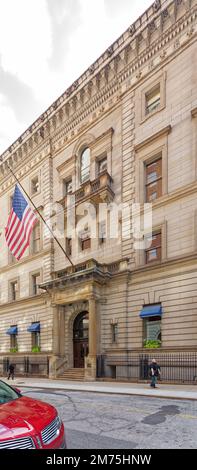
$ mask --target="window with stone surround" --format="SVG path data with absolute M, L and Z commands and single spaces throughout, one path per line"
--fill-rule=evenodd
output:
M 145 186 L 146 202 L 152 202 L 157 199 L 162 195 L 162 159 L 161 154 L 157 155 L 154 160 L 148 163 L 145 163 Z
M 98 161 L 98 174 L 99 176 L 102 172 L 107 171 L 107 156 L 104 157 L 99 160 Z
M 19 297 L 19 283 L 18 279 L 14 279 L 14 280 L 9 281 L 9 299 L 10 301 L 14 301 L 18 299 Z
M 145 94 L 145 114 L 147 115 L 156 111 L 160 108 L 161 98 L 160 88 L 160 84 L 159 84 Z
M 37 295 L 40 293 L 39 290 L 38 284 L 39 285 L 41 281 L 40 272 L 38 272 L 31 275 L 31 294 L 33 295 Z
M 91 148 L 87 147 L 82 151 L 80 158 L 80 181 L 82 184 L 89 180 L 90 178 L 90 149 Z
M 107 232 L 107 224 L 106 220 L 105 220 L 98 222 L 98 227 L 99 243 L 100 245 L 104 244 L 106 242 Z
M 112 323 L 111 326 L 111 336 L 112 344 L 115 343 L 119 342 L 118 341 L 118 323 L 116 322 L 117 323 Z
M 37 348 L 38 348 L 39 351 L 40 347 L 40 331 L 36 331 L 31 333 L 32 345 L 32 349 Z M 33 323 L 32 324 L 33 326 Z
M 65 196 L 71 194 L 72 194 L 72 178 L 68 179 L 63 179 L 63 196 Z
M 32 196 L 33 196 L 39 193 L 40 191 L 40 184 L 39 177 L 40 176 L 36 175 L 31 179 L 30 191 Z
M 152 316 L 143 319 L 144 325 L 143 324 L 144 338 L 144 343 L 148 341 L 161 341 L 161 316 L 155 316 L 151 317 Z
M 37 222 L 33 229 L 32 234 L 32 241 L 31 245 L 32 251 L 31 249 L 33 255 L 39 252 L 40 250 L 41 245 L 40 232 L 40 222 Z
M 79 242 L 81 250 L 82 251 L 84 251 L 91 248 L 91 234 L 90 230 L 88 226 L 86 226 L 79 234 Z
M 135 145 L 136 159 L 136 201 L 142 204 L 146 203 L 155 203 L 161 197 L 167 194 L 168 190 L 168 136 L 171 131 L 171 126 L 167 126 L 158 132 L 148 137 Z
M 153 232 L 153 234 L 145 237 L 145 247 L 146 245 L 145 252 L 145 264 L 149 264 L 154 262 L 157 261 L 161 261 L 161 231 L 156 231 L 158 232 Z
M 85 238 L 87 239 L 82 239 L 81 242 L 81 250 L 83 251 L 87 249 L 91 248 L 91 239 L 89 238 Z
M 148 80 L 145 86 L 141 90 L 141 117 L 140 121 L 142 122 L 161 110 L 165 107 L 165 99 L 166 77 L 166 73 L 163 71 L 162 75 L 158 75 L 154 80 Z
M 17 351 L 18 349 L 17 334 L 11 334 L 10 337 L 10 352 L 13 352 L 14 350 Z M 10 328 L 16 328 L 17 330 L 17 325 L 11 325 Z

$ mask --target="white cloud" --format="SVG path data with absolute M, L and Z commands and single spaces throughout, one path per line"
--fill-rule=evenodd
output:
M 10 74 L 23 84 L 32 92 L 32 103 L 38 103 L 37 112 L 32 108 L 32 120 L 29 108 L 25 119 L 23 111 L 24 127 L 22 127 L 21 119 L 17 119 L 17 104 L 11 106 L 12 95 L 10 92 L 9 103 L 3 100 L 1 82 L 0 87 L 1 98 L 0 105 L 0 153 L 13 142 L 33 121 L 75 80 L 85 71 L 88 66 L 100 56 L 108 46 L 120 36 L 124 31 L 152 2 L 151 0 L 74 0 L 77 9 L 76 16 L 73 10 L 73 3 L 69 0 L 62 0 L 58 7 L 58 0 L 0 0 L 0 64 L 4 72 Z M 18 116 L 21 118 L 20 105 L 18 111 Z M 25 93 L 18 101 L 25 99 Z M 68 3 L 64 10 L 64 1 Z M 50 2 L 54 1 L 52 10 Z M 61 12 L 61 17 L 57 15 Z
M 5 0 L 0 0 L 0 52 L 2 69 L 15 75 L 23 82 L 35 90 L 36 95 L 40 96 L 46 88 L 47 61 L 51 54 L 52 46 L 51 22 L 48 10 L 46 0 Z
M 9 142 L 11 137 L 13 142 L 24 130 L 25 128 L 25 122 L 23 122 L 19 124 L 13 110 L 7 103 L 3 95 L 0 94 L 0 118 L 1 116 L 0 123 L 0 151 L 2 150 L 3 151 L 6 147 L 8 142 Z

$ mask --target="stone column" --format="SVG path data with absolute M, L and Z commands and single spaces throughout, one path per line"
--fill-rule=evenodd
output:
M 61 357 L 65 357 L 65 311 L 64 306 L 59 306 L 59 352 Z
M 49 366 L 50 372 L 49 374 L 50 378 L 56 378 L 58 374 L 66 368 L 65 347 L 65 323 L 64 306 L 53 305 L 53 327 L 52 348 L 53 354 L 50 359 L 50 364 Z
M 59 321 L 58 308 L 57 304 L 52 306 L 53 312 L 53 317 L 52 336 L 52 355 L 49 360 L 49 377 L 53 379 L 54 378 L 56 378 L 56 366 L 59 355 Z
M 59 308 L 56 304 L 54 307 L 53 305 L 53 354 L 57 356 L 60 352 L 60 346 L 59 329 Z
M 88 356 L 85 361 L 85 376 L 86 380 L 95 380 L 96 378 L 96 365 L 97 343 L 97 326 L 96 305 L 96 300 L 93 296 L 89 300 L 89 352 Z

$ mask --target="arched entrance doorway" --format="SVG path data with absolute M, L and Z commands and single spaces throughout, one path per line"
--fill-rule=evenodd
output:
M 77 368 L 84 368 L 85 366 L 85 358 L 88 354 L 88 344 L 89 322 L 89 318 L 88 313 L 87 311 L 79 313 L 75 319 L 73 326 L 73 347 L 74 367 Z

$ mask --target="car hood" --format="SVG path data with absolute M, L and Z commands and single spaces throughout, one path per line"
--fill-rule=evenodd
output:
M 54 407 L 46 403 L 26 397 L 21 397 L 17 399 L 2 405 L 0 405 L 0 441 L 5 439 L 9 439 L 23 436 L 39 432 L 53 420 L 57 414 L 57 413 Z

